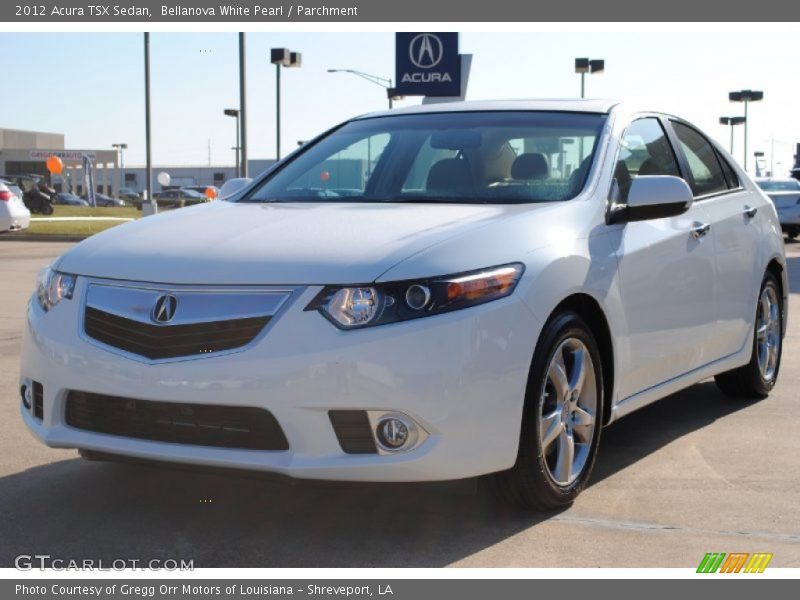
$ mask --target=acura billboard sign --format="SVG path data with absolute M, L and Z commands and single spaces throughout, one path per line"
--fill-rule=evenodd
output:
M 396 94 L 404 96 L 459 96 L 461 92 L 461 62 L 458 45 L 458 33 L 396 33 Z

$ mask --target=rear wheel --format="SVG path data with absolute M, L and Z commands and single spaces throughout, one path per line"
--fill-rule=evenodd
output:
M 716 385 L 729 396 L 755 398 L 766 397 L 776 383 L 780 366 L 782 350 L 782 298 L 777 278 L 772 273 L 767 272 L 762 283 L 756 314 L 752 355 L 749 363 L 739 368 L 715 376 Z
M 496 475 L 497 482 L 504 495 L 527 509 L 552 509 L 571 504 L 589 480 L 595 459 L 602 425 L 603 377 L 598 349 L 590 329 L 577 313 L 565 312 L 552 319 L 545 327 L 533 363 L 528 385 L 517 462 L 511 470 Z
M 792 227 L 794 228 L 788 228 L 785 233 L 788 238 L 794 240 L 800 233 L 800 228 L 796 228 Z

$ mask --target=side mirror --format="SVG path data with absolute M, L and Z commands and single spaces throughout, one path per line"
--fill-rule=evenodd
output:
M 645 175 L 635 177 L 632 181 L 625 204 L 614 202 L 609 210 L 608 219 L 609 224 L 662 218 L 679 215 L 687 211 L 691 207 L 693 200 L 693 194 L 691 189 L 685 181 L 679 177 L 666 175 Z

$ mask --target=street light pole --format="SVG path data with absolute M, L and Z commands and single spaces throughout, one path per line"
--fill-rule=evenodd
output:
M 604 59 L 575 58 L 575 72 L 581 74 L 581 99 L 585 98 L 585 76 L 587 73 L 594 74 L 604 72 Z
M 241 156 L 239 169 L 240 177 L 248 177 L 247 129 L 246 112 L 246 56 L 245 33 L 239 32 L 239 80 L 240 86 L 240 121 L 237 130 L 239 132 L 241 143 L 237 142 L 237 144 L 240 148 Z
M 720 124 L 730 126 L 730 147 L 729 151 L 731 155 L 733 155 L 734 147 L 734 126 L 742 124 L 746 122 L 745 117 L 741 116 L 734 116 L 732 117 L 720 117 L 719 120 Z
M 328 69 L 328 73 L 348 73 L 357 76 L 381 87 L 387 90 L 387 93 L 389 109 L 393 109 L 393 101 L 395 97 L 391 92 L 392 88 L 392 81 L 393 80 L 374 75 L 351 69 Z
M 280 92 L 281 86 L 281 65 L 276 62 L 276 139 L 276 160 L 280 160 L 281 148 L 281 96 Z
M 146 148 L 146 185 L 147 199 L 149 203 L 154 204 L 152 193 L 152 171 L 151 148 L 151 125 L 150 70 L 150 44 L 149 33 L 145 31 L 144 36 L 145 83 L 145 126 Z
M 281 154 L 281 143 L 280 139 L 281 135 L 281 86 L 280 79 L 281 67 L 287 67 L 297 68 L 301 67 L 302 62 L 301 53 L 291 51 L 286 48 L 271 48 L 270 62 L 276 66 L 276 160 L 280 160 Z
M 758 163 L 759 158 L 764 159 L 764 151 L 755 151 L 754 154 L 755 170 L 756 168 L 755 176 L 758 177 L 762 176 L 761 168 Z
M 730 152 L 731 156 L 733 155 L 734 135 L 734 130 L 733 126 L 730 126 Z
M 774 177 L 774 142 L 774 135 L 772 135 L 770 140 L 771 144 L 770 157 L 770 177 Z
M 240 172 L 240 146 L 241 148 L 240 139 L 240 111 L 237 109 L 224 109 L 224 115 L 236 118 L 236 145 L 235 149 L 236 171 L 236 178 L 241 177 Z
M 764 95 L 763 91 L 745 90 L 741 90 L 742 91 L 729 92 L 729 100 L 732 102 L 744 102 L 744 162 L 743 166 L 746 172 L 747 170 L 748 157 L 747 155 L 748 133 L 748 110 L 749 102 L 759 101 L 763 100 Z
M 744 116 L 745 120 L 744 127 L 744 142 L 743 140 L 744 150 L 745 162 L 744 166 L 746 172 L 747 169 L 747 154 L 748 132 L 748 123 L 747 125 L 748 117 L 748 101 L 744 99 Z

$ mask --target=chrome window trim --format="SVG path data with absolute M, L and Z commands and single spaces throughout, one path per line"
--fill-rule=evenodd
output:
M 719 197 L 730 195 L 741 192 L 746 191 L 744 187 L 741 186 L 737 188 L 723 190 L 693 197 L 693 201 L 702 201 Z
M 259 343 L 269 332 L 274 325 L 302 294 L 309 286 L 298 286 L 222 285 L 201 285 L 173 284 L 107 279 L 79 276 L 83 281 L 80 292 L 79 317 L 77 324 L 79 338 L 88 344 L 108 352 L 140 363 L 152 365 L 201 360 L 229 355 L 246 351 Z M 143 290 L 157 293 L 192 294 L 214 293 L 219 294 L 286 294 L 272 314 L 266 311 L 261 315 L 270 317 L 269 321 L 249 343 L 239 347 L 215 352 L 159 359 L 152 359 L 106 344 L 91 337 L 85 331 L 85 314 L 89 292 L 93 285 Z M 216 321 L 235 319 L 237 315 L 220 314 Z M 117 310 L 114 314 L 127 318 L 131 317 Z M 249 315 L 238 315 L 239 319 Z M 133 319 L 144 323 L 141 319 Z

